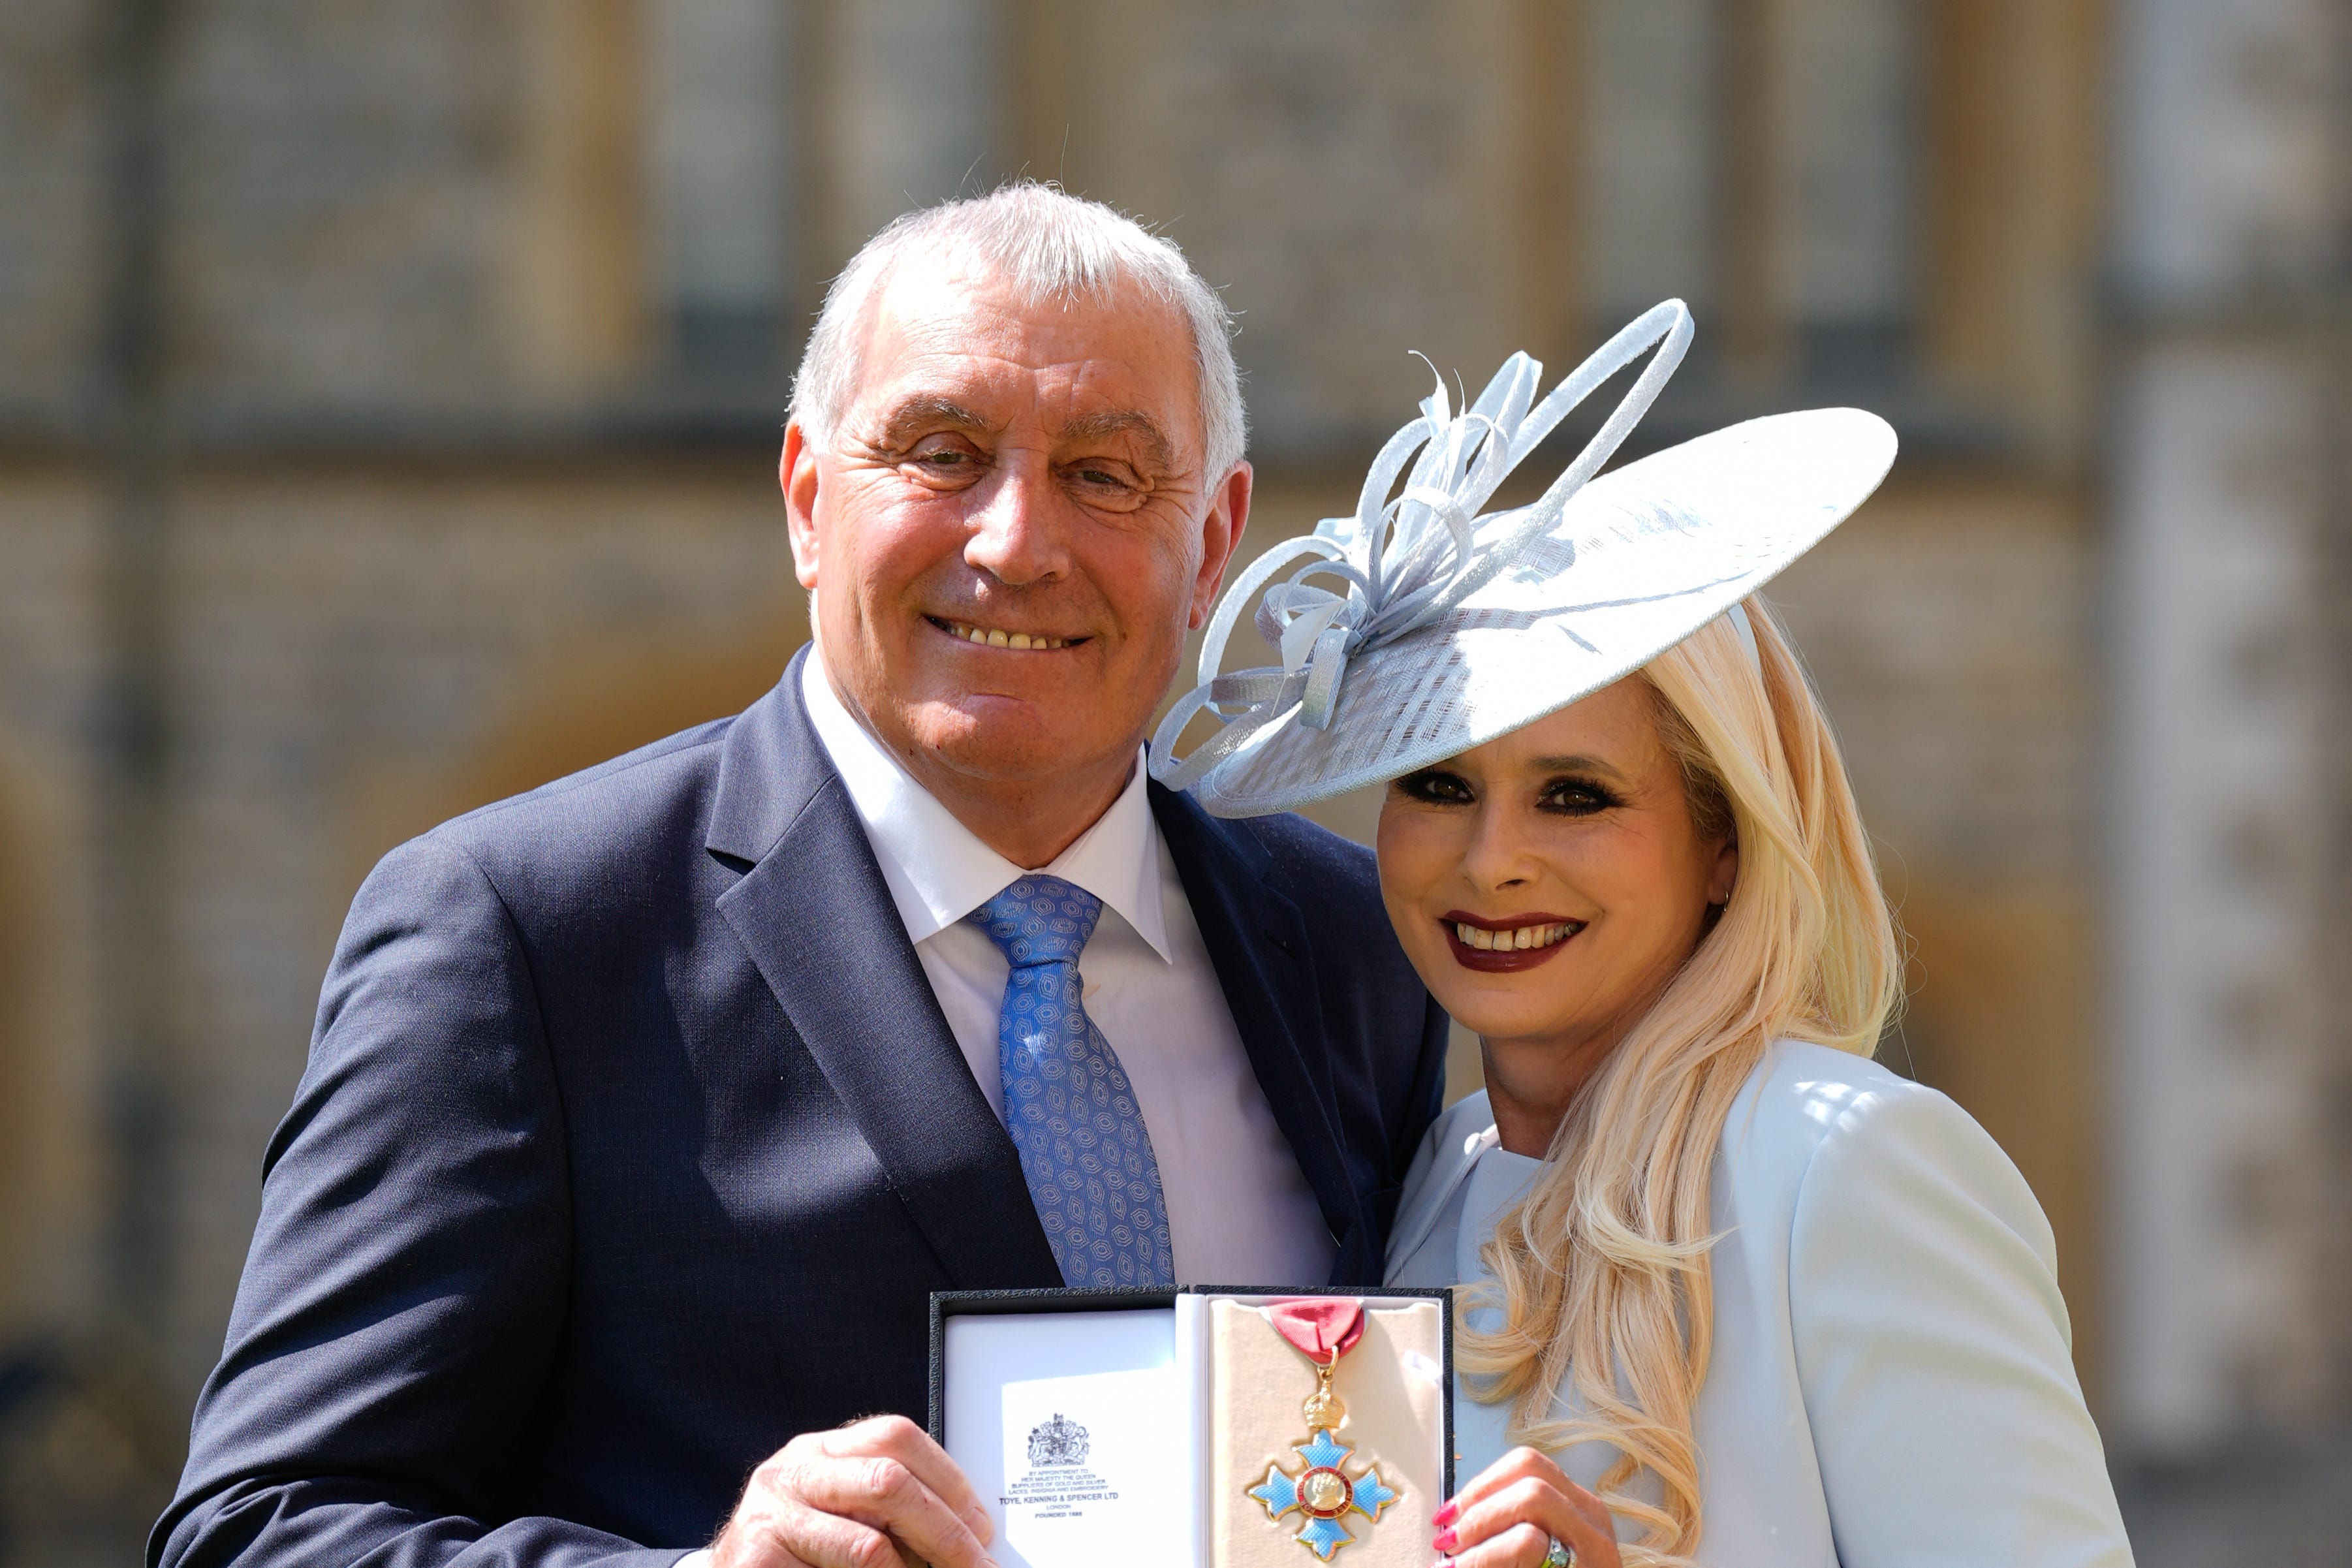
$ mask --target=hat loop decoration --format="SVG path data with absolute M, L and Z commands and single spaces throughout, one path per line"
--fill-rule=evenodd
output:
M 1328 728 L 1350 660 L 1404 637 L 1453 612 L 1553 529 L 1570 500 L 1618 449 L 1678 367 L 1693 337 L 1692 319 L 1682 300 L 1656 305 L 1620 331 L 1536 404 L 1541 364 L 1523 352 L 1511 355 L 1468 409 L 1454 415 L 1442 377 L 1415 419 L 1391 436 L 1370 467 L 1353 516 L 1323 520 L 1312 533 L 1277 544 L 1245 571 L 1221 603 L 1203 639 L 1196 687 L 1176 703 L 1156 731 L 1150 750 L 1150 773 L 1168 788 L 1184 791 L 1291 713 L 1309 731 Z M 1514 469 L 1596 388 L 1648 353 L 1649 362 L 1598 432 L 1538 500 L 1507 517 L 1508 529 L 1482 542 L 1475 538 L 1480 510 Z M 1254 626 L 1280 653 L 1283 664 L 1220 674 L 1226 645 L 1243 606 L 1264 591 Z M 1173 748 L 1188 723 L 1204 710 L 1220 722 L 1219 731 L 1180 760 Z

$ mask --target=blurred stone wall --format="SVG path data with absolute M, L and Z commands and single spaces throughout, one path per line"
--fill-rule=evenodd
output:
M 2112 773 L 2111 1150 L 2116 1412 L 2147 1449 L 2177 1459 L 2206 1451 L 2245 1426 L 2309 1426 L 2341 1415 L 2352 1381 L 2352 1033 L 2342 1021 L 2347 816 L 2341 745 L 2348 674 L 2342 632 L 2352 500 L 2346 485 L 2352 381 L 2352 14 L 2320 0 L 2254 0 L 2229 6 L 2149 0 L 2126 9 L 2118 37 L 2112 616 L 2107 637 L 2116 744 Z
M 1262 487 L 1251 549 L 1350 505 L 1365 458 L 1427 389 L 1416 348 L 1474 385 L 1518 346 L 1561 369 L 1662 292 L 1693 301 L 1701 340 L 1643 442 L 1784 407 L 1857 402 L 1895 421 L 1906 453 L 1885 492 L 1775 590 L 1836 719 L 1914 950 L 1912 1003 L 1887 1059 L 1959 1098 L 2018 1160 L 2053 1217 L 2082 1362 L 2117 1453 L 2184 1452 L 2342 1417 L 2346 1271 L 2340 1029 L 2327 1026 L 2326 947 L 2304 942 L 2243 1016 L 2290 1018 L 2291 1045 L 2249 1056 L 2283 1118 L 2136 1120 L 2149 1091 L 2196 1110 L 2240 1080 L 2227 1017 L 2175 1051 L 2168 986 L 2206 985 L 2193 919 L 2237 821 L 2164 814 L 2177 758 L 2273 756 L 2290 892 L 2223 887 L 2258 916 L 2346 929 L 2305 845 L 2341 843 L 2347 776 L 2324 742 L 2347 668 L 2317 574 L 2347 537 L 2340 453 L 2343 333 L 2341 137 L 2270 124 L 2283 80 L 2327 114 L 2344 6 L 2330 0 L 15 0 L 0 13 L 0 1561 L 121 1561 L 169 1484 L 190 1398 L 215 1354 L 257 1198 L 259 1151 L 299 1071 L 320 975 L 348 897 L 377 855 L 433 822 L 750 701 L 805 634 L 772 478 L 788 373 L 824 279 L 898 210 L 1025 171 L 1161 224 L 1237 308 Z M 2254 553 L 2166 555 L 2153 496 L 2269 550 L 2231 612 L 2286 639 L 2271 663 L 2230 639 L 2193 643 L 2177 677 L 2126 636 L 2149 562 L 2192 588 Z M 2294 291 L 2242 260 L 2163 262 L 2119 317 L 2105 282 L 2180 237 L 2232 232 L 2238 258 L 2302 258 Z M 2197 1390 L 2188 1426 L 2144 1397 L 2171 1356 Z M 2148 1338 L 2160 1302 L 2225 1298 L 2191 1331 Z M 2130 876 L 2144 842 L 2181 846 L 2186 882 Z M 2213 207 L 2148 203 L 2196 161 Z M 1370 803 L 1343 799 L 1321 815 L 1362 833 Z

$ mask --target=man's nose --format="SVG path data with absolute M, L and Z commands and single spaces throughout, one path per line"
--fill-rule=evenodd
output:
M 1023 454 L 999 467 L 982 486 L 971 519 L 972 530 L 963 552 L 967 564 L 1009 584 L 1021 585 L 1051 580 L 1067 574 L 1068 561 L 1059 496 L 1047 463 Z

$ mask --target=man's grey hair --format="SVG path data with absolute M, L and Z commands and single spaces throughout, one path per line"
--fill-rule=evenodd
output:
M 1177 246 L 1102 204 L 1072 195 L 1051 184 L 1022 180 L 990 193 L 903 214 L 868 240 L 831 284 L 794 380 L 790 415 L 812 441 L 829 442 L 857 388 L 864 336 L 877 296 L 896 266 L 919 258 L 938 266 L 972 265 L 1010 283 L 1025 303 L 1112 303 L 1124 285 L 1177 310 L 1188 322 L 1198 378 L 1198 405 L 1204 436 L 1205 484 L 1213 486 L 1242 459 L 1246 442 L 1246 416 L 1231 347 L 1232 317 L 1219 295 L 1198 275 Z

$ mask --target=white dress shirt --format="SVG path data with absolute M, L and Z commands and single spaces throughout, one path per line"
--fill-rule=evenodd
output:
M 1078 960 L 1085 1009 L 1117 1054 L 1135 1090 L 1161 1179 L 1180 1281 L 1318 1287 L 1328 1280 L 1337 1245 L 1254 1073 L 1170 854 L 1151 814 L 1140 753 L 1128 785 L 1110 808 L 1044 870 L 1100 899 L 1104 912 Z M 801 673 L 804 706 L 862 823 L 919 960 L 976 1081 L 1001 1120 L 1003 1111 L 997 1030 L 1010 965 L 992 939 L 964 918 L 1025 873 L 980 840 L 896 762 L 839 700 L 813 647 Z
M 1732 1105 L 1718 1146 L 1711 1186 L 1713 1346 L 1693 1423 L 1700 1455 L 1704 1530 L 1694 1562 L 1741 1568 L 2126 1568 L 2132 1560 L 2097 1436 L 2074 1375 L 2050 1228 L 2026 1184 L 1993 1141 L 1955 1103 L 1859 1056 L 1787 1039 L 1771 1047 Z M 1387 1261 L 1392 1286 L 1491 1280 L 1479 1254 L 1498 1214 L 1529 1189 L 1542 1163 L 1500 1149 L 1486 1094 L 1452 1106 L 1432 1129 L 1407 1179 Z M 1456 1486 L 1465 1485 L 1507 1449 L 1507 1406 L 1480 1402 L 1456 1379 Z M 1556 1456 L 1570 1477 L 1591 1488 L 1616 1453 L 1591 1441 Z M 1472 1325 L 1492 1331 L 1499 1308 L 1474 1309 Z M 1565 1393 L 1553 1415 L 1575 1413 Z

